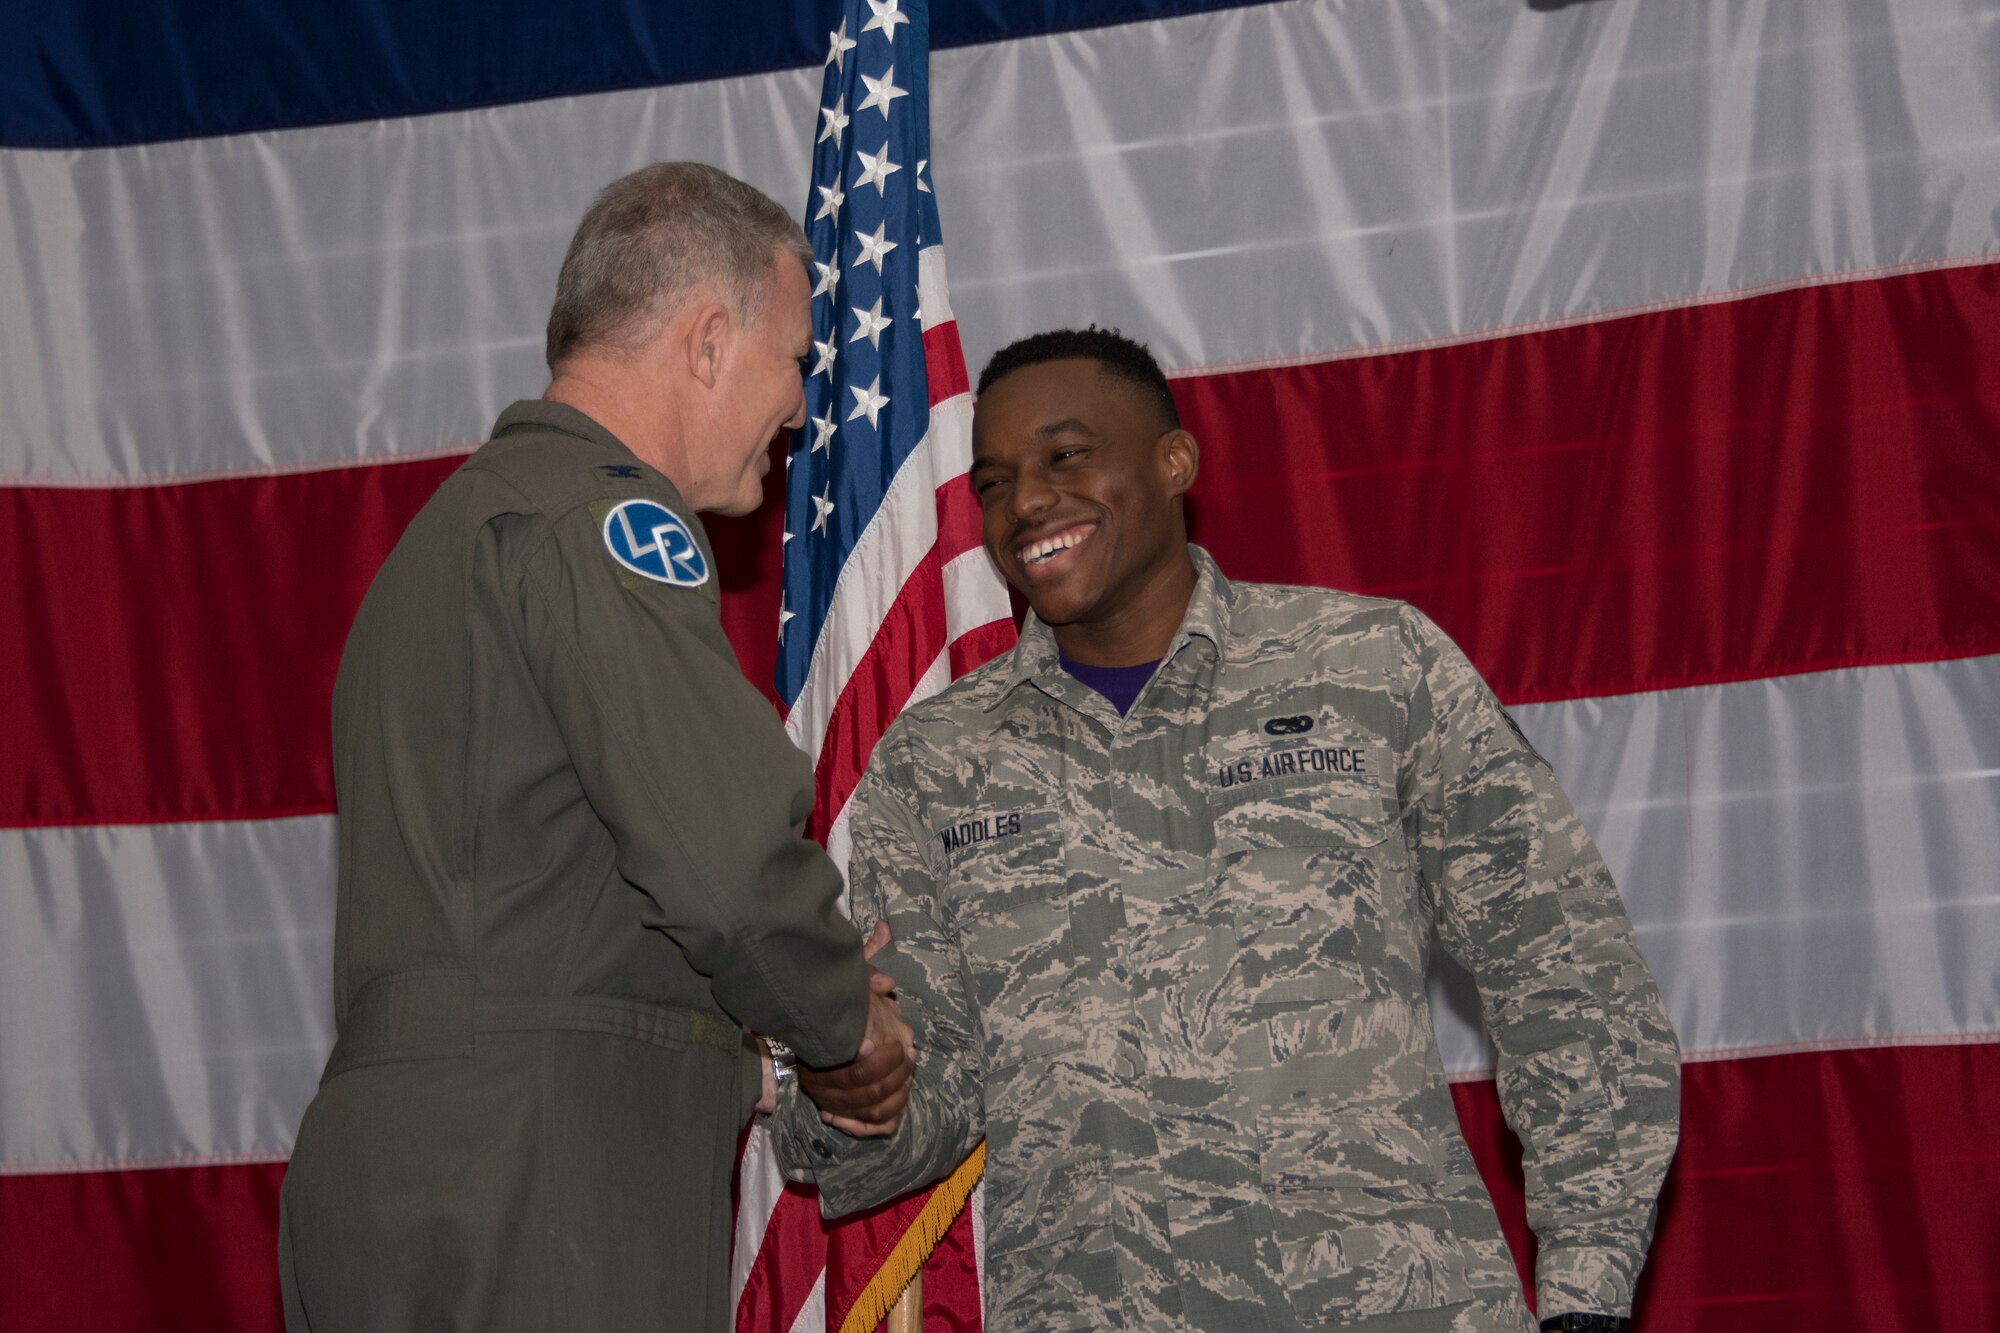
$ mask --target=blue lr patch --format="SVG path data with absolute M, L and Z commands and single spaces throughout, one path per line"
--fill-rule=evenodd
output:
M 711 573 L 697 541 L 684 521 L 658 502 L 637 497 L 619 503 L 606 512 L 602 523 L 606 548 L 623 568 L 646 579 L 683 587 L 699 587 L 707 582 Z

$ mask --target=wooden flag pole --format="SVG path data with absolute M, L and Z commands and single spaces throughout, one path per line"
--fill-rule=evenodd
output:
M 922 1301 L 923 1277 L 920 1270 L 912 1279 L 892 1308 L 886 1320 L 886 1333 L 922 1333 Z

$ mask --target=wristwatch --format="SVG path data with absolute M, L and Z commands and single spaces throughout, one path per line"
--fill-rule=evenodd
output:
M 774 1085 L 779 1091 L 796 1076 L 796 1055 L 787 1044 L 768 1038 L 763 1038 L 771 1058 Z
M 1630 1327 L 1628 1318 L 1597 1313 L 1571 1312 L 1543 1319 L 1539 1326 L 1543 1333 L 1624 1333 Z

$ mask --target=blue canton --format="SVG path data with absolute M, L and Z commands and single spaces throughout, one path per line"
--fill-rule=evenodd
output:
M 814 341 L 806 382 L 807 426 L 795 433 L 788 456 L 783 582 L 776 687 L 787 710 L 797 700 L 831 609 L 836 584 L 854 546 L 881 506 L 890 483 L 929 430 L 930 409 L 918 290 L 919 251 L 939 242 L 939 220 L 929 180 L 928 89 L 928 12 L 923 0 L 849 0 L 839 27 L 831 32 L 805 225 L 815 256 Z

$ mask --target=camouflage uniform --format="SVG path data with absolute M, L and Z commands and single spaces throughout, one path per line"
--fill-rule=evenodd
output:
M 1052 633 L 1031 618 L 1018 649 L 904 714 L 887 733 L 853 802 L 851 889 L 858 922 L 889 918 L 897 944 L 876 962 L 897 977 L 922 1055 L 907 1119 L 892 1140 L 856 1141 L 826 1128 L 791 1094 L 777 1117 L 783 1154 L 836 1216 L 939 1177 L 986 1133 L 988 1328 L 1287 1329 L 1357 1324 L 1376 1331 L 1531 1328 L 1496 1217 L 1460 1132 L 1432 1031 L 1423 977 L 1433 935 L 1476 976 L 1499 1053 L 1500 1096 L 1525 1145 L 1530 1220 L 1540 1237 L 1540 1308 L 1628 1313 L 1677 1132 L 1678 1049 L 1608 872 L 1555 780 L 1454 644 L 1410 606 L 1318 589 L 1230 584 L 1197 548 L 1198 588 L 1167 657 L 1126 718 L 1059 668 Z

